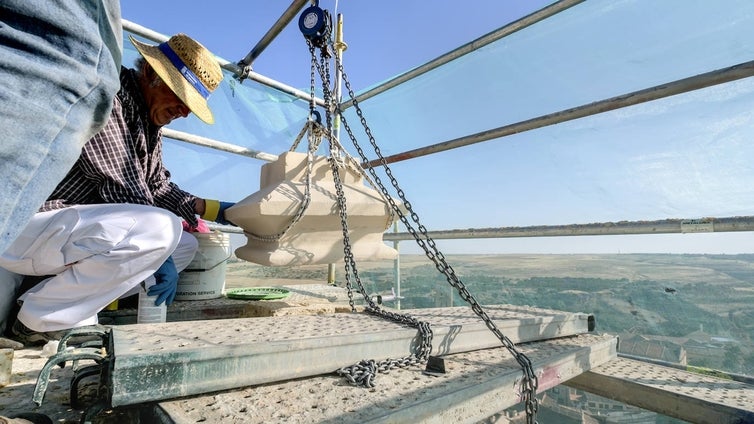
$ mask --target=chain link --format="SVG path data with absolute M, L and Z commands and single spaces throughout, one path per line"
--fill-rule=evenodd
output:
M 362 112 L 339 57 L 335 54 L 335 64 L 340 73 L 359 120 L 384 170 L 404 207 L 417 227 L 417 231 L 390 194 L 373 167 L 367 168 L 373 180 L 393 210 L 440 273 L 446 276 L 447 281 L 500 341 L 521 367 L 523 374 L 519 389 L 521 398 L 524 403 L 528 424 L 536 424 L 538 402 L 535 396 L 538 386 L 538 380 L 529 357 L 517 350 L 513 342 L 499 330 L 493 321 L 467 289 L 440 251 L 415 212 L 398 183 L 380 150 Z M 378 362 L 371 360 L 364 360 L 352 366 L 341 368 L 337 372 L 352 384 L 374 387 L 374 379 L 377 372 L 388 372 L 391 368 L 412 366 L 425 362 L 431 353 L 432 330 L 429 324 L 405 314 L 399 314 L 383 310 L 373 302 L 361 282 L 351 248 L 347 220 L 347 207 L 337 162 L 330 158 L 343 232 L 346 284 L 351 310 L 355 312 L 351 278 L 352 274 L 367 305 L 365 309 L 369 313 L 419 329 L 422 341 L 413 354 L 401 359 L 389 359 Z M 336 113 L 364 164 L 369 160 L 356 139 L 338 103 L 338 99 L 333 99 L 330 91 L 329 62 L 330 56 L 329 46 L 316 46 L 307 38 L 312 59 L 311 82 L 313 99 L 315 66 L 322 81 L 323 96 L 327 107 L 327 129 L 332 129 L 332 115 Z M 319 47 L 322 53 L 320 63 L 316 61 L 315 47 Z M 330 41 L 330 27 L 322 39 Z M 313 114 L 314 103 L 312 99 L 309 105 Z

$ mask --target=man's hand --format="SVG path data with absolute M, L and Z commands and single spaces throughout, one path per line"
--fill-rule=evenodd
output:
M 178 273 L 171 255 L 157 270 L 154 274 L 156 280 L 156 284 L 150 287 L 147 293 L 150 296 L 157 296 L 155 302 L 155 306 L 158 306 L 164 302 L 168 305 L 172 304 L 176 295 L 178 277 Z

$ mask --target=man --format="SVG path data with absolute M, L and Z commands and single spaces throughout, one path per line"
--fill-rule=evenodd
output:
M 178 34 L 156 47 L 130 39 L 142 56 L 136 63 L 136 69 L 121 69 L 121 88 L 114 100 L 109 122 L 83 148 L 80 158 L 16 240 L 0 257 L 0 266 L 22 275 L 51 275 L 18 298 L 23 302 L 11 332 L 13 337 L 26 344 L 41 344 L 59 337 L 62 330 L 96 324 L 98 312 L 114 300 L 132 291 L 141 282 L 154 276 L 156 282 L 149 294 L 158 296 L 156 303 L 170 303 L 174 297 L 179 271 L 189 264 L 197 247 L 197 239 L 182 230 L 181 217 L 193 228 L 198 224 L 196 215 L 225 224 L 224 210 L 233 204 L 200 198 L 182 190 L 170 180 L 170 172 L 163 167 L 161 127 L 192 112 L 205 122 L 213 124 L 214 118 L 207 104 L 207 97 L 219 84 L 223 76 L 217 61 L 205 47 L 184 34 Z

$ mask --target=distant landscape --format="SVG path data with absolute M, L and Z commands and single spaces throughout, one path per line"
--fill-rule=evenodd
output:
M 471 294 L 481 305 L 504 304 L 527 305 L 558 310 L 594 314 L 598 331 L 620 335 L 619 352 L 636 354 L 625 349 L 652 346 L 669 357 L 653 358 L 698 367 L 738 374 L 754 376 L 754 254 L 729 255 L 619 254 L 539 255 L 450 255 L 445 259 Z M 621 422 L 640 424 L 680 424 L 684 422 L 563 386 L 559 386 L 541 394 L 540 422 L 583 424 L 582 413 L 588 414 L 596 422 L 606 414 Z M 400 255 L 400 308 L 405 309 L 456 306 L 463 306 L 464 302 L 426 256 Z M 226 274 L 226 286 L 253 285 L 259 286 L 328 283 L 328 267 L 323 265 L 282 268 L 265 267 L 231 259 Z M 396 287 L 393 261 L 357 263 L 357 268 L 360 281 L 369 295 L 389 295 Z M 518 406 L 499 415 L 509 417 L 508 422 L 522 422 L 524 415 Z M 345 286 L 344 264 L 335 264 L 335 285 Z M 396 307 L 396 301 L 387 301 L 384 306 Z M 499 422 L 497 416 L 485 422 Z
M 725 370 L 754 376 L 754 254 L 730 255 L 619 254 L 605 255 L 452 255 L 445 259 L 480 304 L 503 304 L 528 305 L 566 311 L 591 313 L 596 317 L 597 331 L 624 335 L 640 335 L 651 339 L 681 341 L 692 333 L 697 338 L 704 336 L 713 349 L 705 354 L 688 353 L 688 364 Z M 416 255 L 401 255 L 401 309 L 454 306 L 465 304 L 427 257 Z M 228 267 L 228 281 L 254 282 L 258 285 L 277 285 L 327 282 L 327 265 L 286 268 L 265 267 L 241 261 L 232 261 Z M 365 262 L 357 264 L 360 279 L 368 294 L 389 294 L 394 284 L 393 261 L 380 262 Z M 335 282 L 340 286 L 345 286 L 343 264 L 336 264 Z

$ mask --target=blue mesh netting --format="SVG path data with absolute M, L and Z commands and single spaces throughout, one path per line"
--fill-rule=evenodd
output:
M 563 224 L 605 221 L 752 215 L 754 139 L 754 79 L 747 79 L 390 165 L 423 222 L 430 229 Z M 754 3 L 746 0 L 690 1 L 593 0 L 576 6 L 361 103 L 370 126 L 385 155 L 418 148 L 725 67 L 754 59 Z M 210 127 L 193 117 L 170 124 L 172 128 L 275 154 L 288 149 L 307 116 L 308 103 L 251 81 L 240 84 L 229 76 L 209 101 L 218 122 Z M 169 140 L 164 153 L 176 183 L 200 196 L 238 200 L 257 190 L 260 161 Z M 345 115 L 352 129 L 360 126 L 352 108 Z M 123 63 L 131 63 L 136 52 L 127 49 Z M 356 132 L 360 145 L 369 144 L 362 131 Z M 452 216 L 440 212 L 453 208 Z

